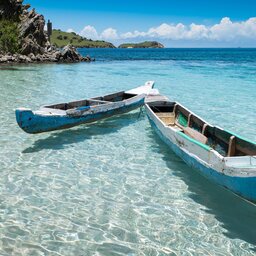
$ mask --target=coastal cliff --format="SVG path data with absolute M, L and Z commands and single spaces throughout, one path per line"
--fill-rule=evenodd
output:
M 122 44 L 117 48 L 165 48 L 163 47 L 165 46 L 160 43 L 156 41 L 144 41 L 146 42 L 138 43 L 128 43 Z
M 35 9 L 30 10 L 30 4 L 23 5 L 23 0 L 1 0 L 0 7 L 0 63 L 20 63 L 43 62 L 68 62 L 91 61 L 90 57 L 83 58 L 72 45 L 68 45 L 61 50 L 57 50 L 50 42 L 47 34 L 44 30 L 45 20 L 43 15 L 36 13 Z

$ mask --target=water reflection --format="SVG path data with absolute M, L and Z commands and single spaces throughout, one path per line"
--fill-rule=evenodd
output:
M 187 185 L 190 192 L 189 197 L 193 199 L 197 203 L 206 207 L 205 212 L 214 215 L 216 219 L 220 222 L 222 227 L 227 230 L 224 235 L 231 239 L 240 239 L 256 246 L 256 232 L 255 226 L 256 212 L 256 206 L 246 201 L 222 187 L 213 183 L 188 166 L 170 150 L 168 146 L 164 143 L 151 128 L 148 132 L 148 136 L 150 136 L 155 143 L 152 143 L 153 149 L 162 154 L 167 166 L 172 170 L 174 170 L 173 173 L 183 180 Z M 256 251 L 256 247 L 253 247 L 252 250 Z M 204 210 L 203 206 L 200 210 Z
M 122 128 L 122 127 L 126 127 L 132 124 L 137 121 L 140 116 L 140 112 L 136 110 L 134 112 L 118 116 L 113 117 L 102 121 L 87 125 L 82 125 L 72 129 L 64 130 L 50 133 L 50 136 L 45 138 L 36 140 L 31 147 L 29 147 L 23 150 L 22 153 L 32 153 L 40 151 L 45 149 L 49 149 L 56 150 L 63 149 L 65 145 L 73 144 L 90 139 L 94 136 L 99 135 L 104 135 L 116 132 Z

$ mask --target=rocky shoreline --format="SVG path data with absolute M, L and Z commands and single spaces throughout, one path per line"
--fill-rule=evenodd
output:
M 81 56 L 73 46 L 69 45 L 60 50 L 53 46 L 50 42 L 47 34 L 44 30 L 45 24 L 44 16 L 35 12 L 35 8 L 29 11 L 30 5 L 23 5 L 23 0 L 4 0 L 0 5 L 0 21 L 6 20 L 17 24 L 19 47 L 18 51 L 13 53 L 7 52 L 0 48 L 0 64 L 31 63 L 64 63 L 85 62 L 89 62 L 95 60 L 88 56 L 86 57 Z
M 53 52 L 52 51 L 48 53 L 40 54 L 34 55 L 36 54 L 31 53 L 27 55 L 18 54 L 13 54 L 9 53 L 2 55 L 0 53 L 0 65 L 3 64 L 15 64 L 36 63 L 67 63 L 84 62 L 88 62 L 95 61 L 95 59 L 90 57 L 90 56 L 83 57 L 77 52 L 75 47 L 71 46 L 68 45 L 61 50 L 57 50 Z

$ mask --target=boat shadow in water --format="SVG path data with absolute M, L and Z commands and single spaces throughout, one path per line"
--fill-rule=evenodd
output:
M 81 125 L 77 127 L 65 130 L 61 130 L 50 133 L 50 136 L 45 138 L 36 140 L 31 147 L 29 147 L 23 150 L 22 153 L 32 153 L 47 149 L 57 150 L 64 149 L 65 145 L 69 145 L 73 144 L 90 139 L 94 136 L 100 135 L 104 135 L 116 132 L 122 128 L 130 125 L 136 122 L 140 116 L 140 111 L 133 111 L 133 112 L 113 117 L 100 121 L 90 124 L 85 125 Z
M 248 202 L 239 197 L 228 190 L 210 181 L 204 177 L 197 171 L 188 166 L 177 156 L 170 149 L 158 136 L 151 127 L 147 134 L 151 137 L 153 141 L 153 149 L 163 155 L 163 158 L 169 168 L 172 170 L 173 174 L 177 176 L 185 182 L 190 193 L 189 196 L 191 198 L 197 203 L 205 207 L 200 209 L 204 211 L 208 214 L 214 215 L 216 219 L 220 222 L 222 227 L 227 230 L 222 234 L 231 239 L 240 239 L 249 243 L 252 244 L 251 250 L 256 252 L 256 230 L 255 226 L 256 214 L 256 205 Z

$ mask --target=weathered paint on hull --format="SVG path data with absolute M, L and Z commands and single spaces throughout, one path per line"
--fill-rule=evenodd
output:
M 27 112 L 18 110 L 15 111 L 17 123 L 19 124 L 20 128 L 24 130 L 25 132 L 33 134 L 45 132 L 73 127 L 81 124 L 90 123 L 103 119 L 116 115 L 126 113 L 131 111 L 143 105 L 144 103 L 144 97 L 138 101 L 115 109 L 108 110 L 104 112 L 100 112 L 95 114 L 91 114 L 78 117 L 66 116 L 55 116 L 57 115 L 50 116 L 34 115 L 32 111 L 28 110 Z
M 152 121 L 149 115 L 148 116 L 151 125 L 162 140 L 171 148 L 173 152 L 183 160 L 186 164 L 195 169 L 199 171 L 202 175 L 216 183 L 230 190 L 234 193 L 246 199 L 255 203 L 256 201 L 256 177 L 234 177 L 226 175 L 215 170 L 206 165 L 203 164 L 189 154 L 166 137 L 156 125 L 153 120 Z

